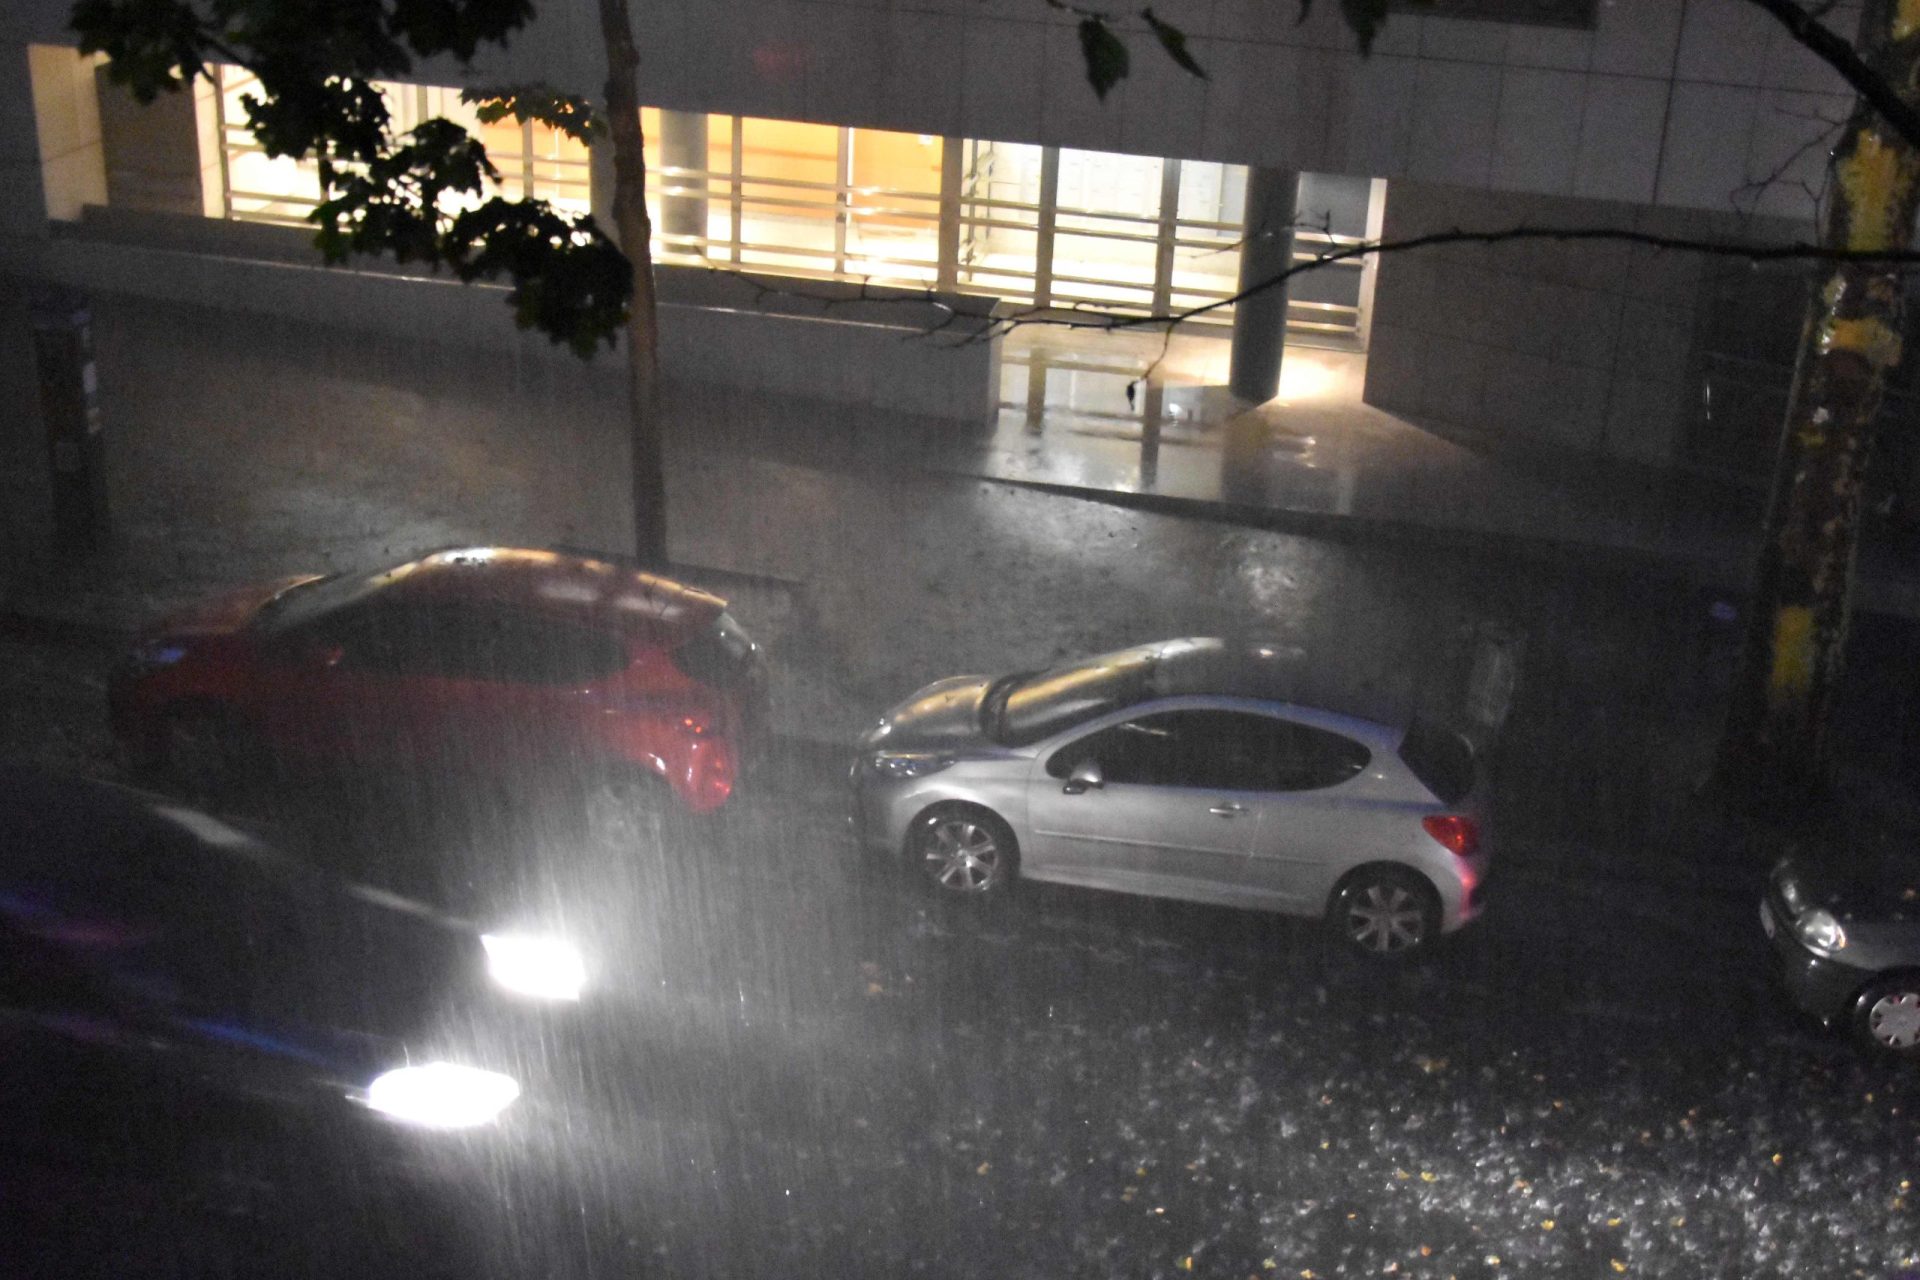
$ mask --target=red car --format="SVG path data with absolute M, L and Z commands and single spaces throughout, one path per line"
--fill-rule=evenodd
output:
M 109 682 L 113 729 L 135 761 L 193 791 L 217 791 L 263 759 L 291 764 L 329 760 L 380 767 L 513 773 L 544 767 L 619 803 L 660 781 L 694 814 L 715 811 L 733 794 L 745 750 L 764 720 L 765 674 L 760 652 L 713 594 L 602 560 L 538 550 L 481 548 L 444 551 L 373 573 L 294 577 L 236 592 L 166 621 L 142 638 Z

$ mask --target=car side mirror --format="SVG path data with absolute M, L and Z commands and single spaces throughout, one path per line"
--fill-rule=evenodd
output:
M 1062 789 L 1064 794 L 1075 795 L 1083 793 L 1090 789 L 1102 789 L 1104 785 L 1104 777 L 1097 760 L 1089 759 L 1076 765 Z

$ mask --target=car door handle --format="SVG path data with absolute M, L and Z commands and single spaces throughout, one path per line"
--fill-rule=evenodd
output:
M 1245 807 L 1239 804 L 1228 803 L 1214 805 L 1209 808 L 1208 812 L 1222 818 L 1231 818 L 1236 817 L 1245 812 Z

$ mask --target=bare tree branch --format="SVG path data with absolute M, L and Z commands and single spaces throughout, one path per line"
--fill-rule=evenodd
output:
M 1829 65 L 1911 145 L 1920 149 L 1920 112 L 1902 99 L 1896 86 L 1858 54 L 1849 40 L 1835 33 L 1818 19 L 1826 10 L 1811 11 L 1792 0 L 1748 0 L 1780 22 L 1796 41 Z
M 1805 113 L 1776 108 L 1776 114 L 1800 118 L 1822 125 L 1823 129 L 1805 140 L 1763 177 L 1746 182 L 1732 192 L 1729 199 L 1736 212 L 1745 218 L 1757 212 L 1760 201 L 1768 189 L 1784 182 L 1787 174 L 1812 150 L 1828 146 L 1839 132 L 1846 127 L 1846 121 L 1832 121 L 1814 111 Z M 1809 202 L 1809 217 L 1817 217 L 1825 178 L 1819 188 L 1803 180 L 1791 184 L 1805 194 Z
M 1865 251 L 1835 249 L 1805 241 L 1770 244 L 1669 235 L 1625 229 L 1516 227 L 1485 231 L 1456 228 L 1397 240 L 1366 241 L 1327 250 L 1225 298 L 1166 315 L 1117 315 L 1095 312 L 1084 302 L 1069 308 L 1035 305 L 1004 315 L 958 306 L 932 288 L 888 287 L 888 293 L 873 293 L 867 280 L 856 295 L 824 293 L 774 282 L 788 278 L 755 276 L 735 268 L 714 266 L 706 269 L 738 280 L 754 290 L 755 304 L 770 298 L 789 298 L 813 303 L 828 311 L 856 303 L 928 306 L 941 312 L 943 319 L 908 336 L 918 339 L 943 333 L 961 320 L 983 321 L 983 327 L 961 337 L 954 345 L 968 345 L 1034 325 L 1110 331 L 1174 327 L 1281 286 L 1294 277 L 1338 263 L 1374 255 L 1396 254 L 1445 245 L 1495 245 L 1540 241 L 1626 244 L 1663 252 L 1692 254 L 1750 264 L 1785 262 L 1870 265 L 1920 269 L 1920 249 Z

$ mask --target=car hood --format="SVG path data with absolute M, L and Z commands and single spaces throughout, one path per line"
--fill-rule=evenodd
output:
M 183 638 L 231 634 L 247 625 L 265 604 L 291 588 L 317 579 L 320 575 L 305 574 L 292 576 L 228 591 L 167 617 L 149 631 L 148 638 L 167 637 Z
M 1905 852 L 1890 852 L 1878 855 L 1864 854 L 1833 862 L 1795 861 L 1791 867 L 1809 901 L 1832 911 L 1841 920 L 1874 920 L 1898 922 L 1920 922 L 1920 858 Z
M 994 679 L 977 674 L 945 678 L 928 685 L 884 713 L 879 723 L 861 737 L 862 747 L 908 751 L 949 748 L 981 743 L 984 739 L 980 721 L 981 702 Z

